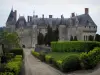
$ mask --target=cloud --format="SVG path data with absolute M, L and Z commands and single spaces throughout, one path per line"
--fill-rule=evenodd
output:
M 100 1 L 98 0 L 1 0 L 0 3 L 0 26 L 4 26 L 8 16 L 11 10 L 12 6 L 13 6 L 13 8 L 17 10 L 18 14 L 17 13 L 18 17 L 20 13 L 20 15 L 25 15 L 23 16 L 27 17 L 27 15 L 33 15 L 33 11 L 35 10 L 35 14 L 39 15 L 39 17 L 41 17 L 43 13 L 46 16 L 44 17 L 48 17 L 49 14 L 53 14 L 53 17 L 60 17 L 61 13 L 62 15 L 63 13 L 64 17 L 68 17 L 66 18 L 70 17 L 71 13 L 74 12 L 78 14 L 79 15 L 84 13 L 84 8 L 87 7 L 89 8 L 89 13 L 92 18 L 98 27 L 98 32 L 96 33 L 100 33 L 100 26 L 99 26 L 100 24 L 98 15 L 100 15 Z

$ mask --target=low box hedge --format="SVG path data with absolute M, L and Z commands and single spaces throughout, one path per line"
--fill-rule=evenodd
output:
M 91 50 L 95 47 L 100 47 L 100 42 L 90 41 L 68 41 L 64 42 L 51 42 L 51 47 L 53 52 L 89 52 Z
M 32 55 L 33 55 L 38 58 L 40 57 L 40 53 L 36 52 L 33 50 L 31 51 Z
M 76 55 L 71 55 L 67 57 L 61 62 L 61 60 L 58 65 L 59 65 L 60 70 L 64 72 L 68 72 L 77 70 L 81 68 L 80 63 L 79 57 Z
M 12 72 L 0 72 L 0 75 L 14 75 L 14 73 Z
M 95 67 L 100 61 L 100 48 L 98 47 L 95 48 L 89 52 L 87 54 L 86 52 L 81 54 L 80 56 L 81 64 L 82 68 L 85 69 L 90 69 Z
M 20 55 L 16 55 L 16 57 L 14 58 L 5 65 L 5 68 L 7 72 L 13 72 L 15 74 L 13 75 L 18 75 L 20 72 L 22 64 L 22 56 Z
M 52 57 L 48 55 L 47 56 L 46 54 L 45 59 L 46 62 L 51 64 L 52 62 Z
M 10 52 L 10 53 L 14 53 L 16 55 L 23 55 L 23 49 L 21 48 L 13 48 L 15 49 L 11 49 Z

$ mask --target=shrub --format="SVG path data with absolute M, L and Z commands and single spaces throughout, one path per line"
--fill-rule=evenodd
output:
M 42 61 L 45 61 L 45 54 L 44 53 L 40 53 L 39 59 Z
M 23 55 L 23 49 L 19 48 L 14 48 L 16 49 L 12 49 L 11 48 L 10 53 L 14 53 L 16 55 Z
M 52 62 L 52 57 L 48 55 L 47 56 L 46 54 L 45 59 L 46 62 L 51 64 Z
M 83 53 L 80 55 L 80 59 L 82 64 L 82 67 L 86 69 L 94 68 L 100 61 L 100 48 L 98 47 L 95 48 L 91 51 L 87 53 Z
M 68 41 L 66 42 L 51 42 L 51 47 L 53 52 L 88 52 L 94 48 L 95 47 L 100 47 L 100 43 L 98 42 L 93 41 L 95 42 L 92 41 L 86 41 L 88 42 L 80 41 Z
M 37 52 L 33 51 L 31 52 L 35 57 L 39 58 L 40 56 L 41 55 Z
M 14 58 L 14 53 L 6 53 L 5 55 L 9 61 L 11 58 Z
M 56 65 L 54 65 L 58 67 L 56 68 L 60 68 L 58 69 L 62 70 L 62 62 L 64 61 L 59 60 L 57 62 L 56 60 Z
M 0 72 L 0 75 L 14 75 L 14 73 L 12 72 Z
M 22 56 L 20 55 L 16 55 L 16 57 L 14 58 L 5 65 L 5 68 L 7 72 L 13 72 L 15 74 L 13 75 L 18 75 L 21 69 L 22 61 Z
M 80 63 L 79 59 L 77 55 L 71 55 L 67 57 L 61 62 L 62 64 L 60 67 L 60 69 L 64 72 L 74 71 L 75 70 L 80 69 Z

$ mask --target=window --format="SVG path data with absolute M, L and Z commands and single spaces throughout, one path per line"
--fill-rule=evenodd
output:
M 94 27 L 95 29 L 95 26 Z
M 85 27 L 86 29 L 86 26 Z
M 90 29 L 90 26 L 89 27 Z

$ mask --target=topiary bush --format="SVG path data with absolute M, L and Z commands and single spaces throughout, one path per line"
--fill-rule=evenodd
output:
M 82 68 L 89 69 L 94 68 L 100 61 L 100 48 L 98 47 L 95 48 L 89 52 L 87 53 L 82 53 L 80 56 L 80 57 Z
M 20 55 L 16 55 L 16 57 L 14 58 L 5 65 L 5 71 L 9 72 L 13 72 L 14 74 L 15 75 L 19 75 L 21 69 L 22 61 L 22 56 Z
M 40 53 L 39 59 L 42 61 L 45 61 L 45 54 L 44 53 Z
M 14 75 L 14 73 L 12 72 L 0 72 L 0 75 Z
M 19 48 L 13 48 L 15 49 L 12 49 L 11 48 L 10 53 L 14 53 L 16 55 L 23 55 L 23 49 Z
M 60 69 L 64 72 L 68 72 L 77 70 L 81 68 L 80 66 L 80 62 L 78 56 L 76 55 L 70 55 L 64 59 L 60 64 Z
M 32 54 L 33 55 L 38 58 L 40 58 L 40 53 L 36 52 L 32 50 L 31 52 Z
M 51 64 L 52 62 L 52 57 L 48 55 L 47 56 L 46 54 L 45 59 L 46 62 Z
M 68 41 L 66 42 L 51 42 L 51 47 L 53 52 L 88 52 L 94 48 L 95 47 L 100 47 L 100 42 L 90 41 L 84 41 L 86 42 L 82 41 Z

